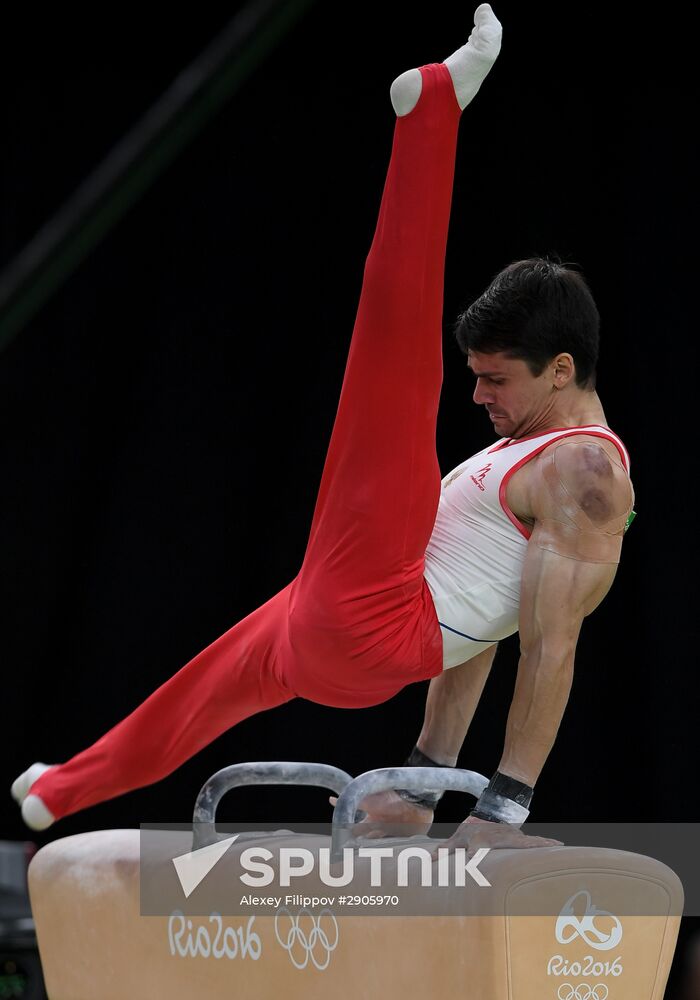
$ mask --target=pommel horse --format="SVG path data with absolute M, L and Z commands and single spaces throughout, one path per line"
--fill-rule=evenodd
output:
M 352 776 L 330 765 L 298 762 L 262 762 L 232 765 L 211 776 L 197 796 L 192 827 L 185 851 L 199 858 L 207 851 L 225 853 L 187 899 L 169 862 L 169 882 L 161 915 L 142 915 L 143 850 L 140 830 L 103 830 L 51 841 L 34 856 L 29 869 L 29 890 L 49 1000 L 221 1000 L 235 996 L 268 1000 L 320 1000 L 470 998 L 477 1000 L 663 1000 L 683 910 L 683 888 L 675 872 L 656 859 L 618 849 L 578 846 L 490 850 L 477 867 L 488 888 L 467 877 L 458 885 L 449 878 L 459 867 L 453 854 L 447 862 L 425 860 L 441 843 L 427 837 L 360 840 L 353 827 L 366 794 L 397 786 L 415 791 L 455 789 L 478 797 L 488 779 L 470 770 L 434 768 L 387 768 Z M 216 830 L 216 810 L 223 796 L 236 786 L 261 784 L 322 785 L 338 795 L 330 835 L 251 831 L 230 838 Z M 279 878 L 284 863 L 309 856 L 326 858 L 326 870 L 338 880 L 345 871 L 340 862 L 354 861 L 352 884 L 344 890 L 368 903 L 355 913 L 340 902 L 344 888 L 324 882 L 322 864 L 305 874 L 293 866 L 289 889 L 249 888 L 250 898 L 264 899 L 266 907 L 229 917 L 220 909 L 189 909 L 199 892 L 215 892 L 253 856 L 253 886 L 266 858 Z M 373 910 L 368 900 L 402 883 L 402 904 L 393 912 Z M 376 888 L 376 863 L 368 846 L 384 852 L 381 888 Z M 426 896 L 425 877 L 427 871 L 442 873 Z M 401 875 L 401 850 L 411 855 Z

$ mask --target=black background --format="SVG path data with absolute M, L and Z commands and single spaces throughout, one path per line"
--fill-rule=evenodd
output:
M 207 644 L 287 584 L 301 564 L 341 383 L 365 257 L 373 232 L 393 131 L 388 85 L 402 69 L 443 58 L 467 38 L 470 8 L 442 0 L 414 9 L 401 3 L 319 2 L 0 357 L 3 784 L 35 760 L 63 761 L 102 734 Z M 571 699 L 555 748 L 538 783 L 532 819 L 699 821 L 695 780 L 697 708 L 694 513 L 690 492 L 697 406 L 692 225 L 689 210 L 693 102 L 683 23 L 633 6 L 501 2 L 495 8 L 505 27 L 502 55 L 461 125 L 445 292 L 445 373 L 437 449 L 444 473 L 493 438 L 490 422 L 471 401 L 472 383 L 449 329 L 457 313 L 512 259 L 552 251 L 583 266 L 603 317 L 598 387 L 610 423 L 630 449 L 638 512 L 613 590 L 583 629 Z M 199 5 L 172 20 L 143 8 L 93 23 L 66 12 L 12 13 L 0 41 L 2 104 L 0 175 L 0 267 L 4 267 L 238 8 Z M 414 685 L 387 704 L 359 712 L 329 709 L 299 701 L 239 724 L 161 783 L 62 820 L 36 843 L 85 830 L 187 820 L 202 781 L 228 762 L 265 759 L 323 760 L 355 773 L 403 761 L 420 728 L 426 686 Z M 459 763 L 490 775 L 497 766 L 517 662 L 516 637 L 503 644 Z M 262 789 L 234 792 L 221 807 L 221 818 L 316 820 L 330 815 L 324 792 Z M 28 837 L 9 795 L 1 812 L 0 839 Z M 448 794 L 437 818 L 463 819 L 465 802 Z

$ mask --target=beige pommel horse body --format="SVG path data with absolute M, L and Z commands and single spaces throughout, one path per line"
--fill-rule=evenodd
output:
M 617 849 L 570 846 L 491 850 L 477 866 L 489 889 L 470 878 L 435 883 L 428 907 L 377 915 L 369 909 L 356 916 L 338 902 L 343 889 L 329 886 L 321 865 L 295 878 L 291 888 L 248 889 L 251 894 L 270 894 L 267 905 L 244 915 L 226 916 L 224 910 L 186 908 L 201 890 L 224 885 L 243 869 L 247 851 L 263 852 L 279 878 L 283 853 L 326 855 L 336 876 L 343 858 L 354 863 L 351 893 L 390 893 L 391 882 L 425 898 L 424 862 L 409 861 L 401 872 L 401 850 L 425 854 L 441 842 L 422 837 L 351 841 L 348 822 L 365 793 L 387 787 L 439 790 L 447 786 L 478 795 L 488 781 L 476 772 L 428 768 L 382 769 L 355 778 L 327 765 L 269 762 L 227 767 L 207 781 L 196 801 L 194 840 L 190 830 L 186 852 L 215 851 L 221 856 L 186 900 L 170 856 L 165 868 L 180 895 L 157 916 L 143 915 L 143 848 L 139 830 L 105 830 L 63 838 L 46 845 L 32 858 L 28 883 L 49 1000 L 249 1000 L 458 1000 L 662 1000 L 674 953 L 683 905 L 683 888 L 675 873 L 654 858 Z M 229 845 L 215 827 L 215 810 L 223 794 L 238 784 L 318 784 L 339 794 L 331 837 L 282 831 L 243 833 Z M 371 887 L 374 861 L 362 850 L 368 844 L 392 854 L 383 859 L 381 888 Z M 440 869 L 442 861 L 428 862 L 428 870 Z M 460 867 L 451 853 L 452 876 Z M 322 900 L 312 907 L 305 896 Z

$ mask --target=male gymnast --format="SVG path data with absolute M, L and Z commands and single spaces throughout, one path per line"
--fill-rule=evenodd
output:
M 600 603 L 612 584 L 633 502 L 627 451 L 608 425 L 595 386 L 599 317 L 581 274 L 544 258 L 519 261 L 505 268 L 458 322 L 457 339 L 476 378 L 475 402 L 486 407 L 499 439 L 441 479 L 435 444 L 442 375 L 442 293 L 458 124 L 500 51 L 501 27 L 489 4 L 481 4 L 468 42 L 443 62 L 404 72 L 390 87 L 396 118 L 391 157 L 374 239 L 369 253 L 344 380 L 303 563 L 293 582 L 211 644 L 98 741 L 61 765 L 33 764 L 11 788 L 28 826 L 42 830 L 61 817 L 161 779 L 239 720 L 297 697 L 344 709 L 377 705 L 414 681 L 430 679 L 424 725 L 408 764 L 454 766 L 501 638 L 520 631 L 520 660 L 499 768 L 451 843 L 530 847 L 550 842 L 521 833 L 536 782 L 554 742 L 569 695 L 577 640 L 583 619 Z M 374 795 L 364 802 L 368 823 L 391 820 L 427 830 L 437 798 L 398 791 Z

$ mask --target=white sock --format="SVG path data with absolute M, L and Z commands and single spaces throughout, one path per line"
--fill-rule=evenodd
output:
M 29 794 L 23 801 L 21 811 L 25 824 L 34 830 L 40 831 L 45 829 L 52 825 L 55 819 L 38 795 Z
M 41 762 L 37 762 L 32 765 L 15 780 L 11 787 L 11 795 L 20 806 L 28 794 L 33 783 L 47 770 L 52 766 Z
M 444 60 L 452 78 L 458 103 L 462 110 L 470 103 L 500 52 L 502 28 L 488 2 L 477 7 L 474 16 L 474 27 L 466 44 Z M 395 113 L 400 117 L 410 113 L 416 105 L 422 90 L 422 77 L 418 69 L 411 69 L 400 75 L 392 84 L 390 94 Z
M 459 106 L 463 110 L 476 94 L 498 55 L 501 47 L 502 26 L 495 16 L 491 7 L 487 2 L 477 8 L 474 15 L 474 27 L 466 44 L 459 49 L 444 61 L 452 77 Z

